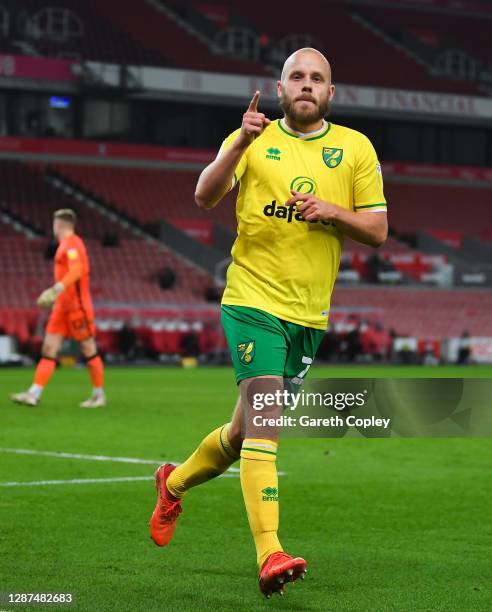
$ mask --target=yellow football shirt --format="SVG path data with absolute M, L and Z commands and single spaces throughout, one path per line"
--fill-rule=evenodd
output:
M 237 237 L 231 252 L 233 260 L 227 272 L 227 281 L 222 304 L 259 308 L 279 318 L 305 326 L 320 329 L 326 329 L 330 303 L 343 245 L 343 234 L 330 222 L 306 222 L 295 207 L 286 207 L 285 203 L 291 196 L 290 189 L 305 193 L 312 193 L 324 200 L 354 211 L 377 211 L 386 210 L 381 169 L 376 153 L 368 138 L 359 132 L 328 122 L 317 135 L 301 137 L 281 120 L 274 120 L 247 149 L 236 168 L 234 183 L 240 183 L 236 206 L 237 224 Z M 229 147 L 241 131 L 237 129 L 224 140 L 222 147 Z

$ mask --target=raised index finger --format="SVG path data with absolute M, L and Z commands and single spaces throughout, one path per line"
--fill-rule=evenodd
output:
M 257 110 L 258 103 L 260 96 L 260 92 L 261 91 L 257 90 L 254 95 L 249 105 L 248 110 L 250 112 L 256 112 Z

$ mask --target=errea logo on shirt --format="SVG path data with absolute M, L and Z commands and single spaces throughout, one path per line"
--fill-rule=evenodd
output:
M 278 148 L 272 147 L 271 147 L 267 149 L 266 154 L 266 158 L 269 159 L 280 161 L 280 156 L 281 152 Z

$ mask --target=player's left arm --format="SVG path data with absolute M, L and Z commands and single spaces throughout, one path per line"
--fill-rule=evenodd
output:
M 387 238 L 388 226 L 381 168 L 375 150 L 368 138 L 363 135 L 359 134 L 355 143 L 356 149 L 356 156 L 354 165 L 353 188 L 353 210 L 348 210 L 333 203 L 324 201 L 312 195 L 299 193 L 292 191 L 293 197 L 288 200 L 289 205 L 299 203 L 297 207 L 307 221 L 321 220 L 333 222 L 337 228 L 354 240 L 375 247 L 383 246 Z
M 37 300 L 37 305 L 44 307 L 48 307 L 52 306 L 58 296 L 69 287 L 76 283 L 82 277 L 82 264 L 80 260 L 80 255 L 76 249 L 69 249 L 67 252 L 68 263 L 69 269 L 62 279 L 41 293 Z
M 329 202 L 324 201 L 314 195 L 298 193 L 292 190 L 293 197 L 288 200 L 285 205 L 293 205 L 297 203 L 297 209 L 302 214 L 306 221 L 330 221 L 353 240 L 375 247 L 380 247 L 385 243 L 388 231 L 387 215 L 383 209 L 376 212 L 361 212 L 351 211 Z

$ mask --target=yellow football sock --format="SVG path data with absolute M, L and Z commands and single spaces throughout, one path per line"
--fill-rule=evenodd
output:
M 170 493 L 177 498 L 181 498 L 187 490 L 211 479 L 223 473 L 239 458 L 239 454 L 232 447 L 228 438 L 229 423 L 210 433 L 201 443 L 191 456 L 171 473 L 167 481 L 167 487 Z
M 243 442 L 241 451 L 240 472 L 241 485 L 249 522 L 255 543 L 257 554 L 257 560 L 260 568 L 271 553 L 283 550 L 277 535 L 279 520 L 278 489 L 278 480 L 276 464 L 277 443 L 271 440 L 246 438 Z

